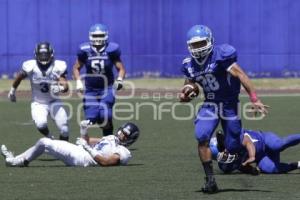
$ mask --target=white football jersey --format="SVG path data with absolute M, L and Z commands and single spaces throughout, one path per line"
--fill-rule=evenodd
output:
M 116 153 L 117 154 L 119 154 L 120 158 L 120 164 L 122 165 L 126 165 L 130 159 L 132 157 L 130 152 L 127 148 L 122 145 L 119 145 L 118 142 L 119 141 L 117 137 L 113 135 L 109 135 L 109 136 L 102 137 L 100 141 L 93 147 L 100 155 L 104 157 L 108 157 Z
M 43 72 L 39 67 L 36 61 L 37 60 L 32 59 L 32 60 L 25 61 L 22 66 L 22 69 L 26 74 L 30 80 L 31 84 L 32 96 L 32 100 L 36 102 L 48 104 L 50 102 L 58 98 L 57 97 L 57 96 L 51 94 L 50 87 L 51 84 L 55 84 L 64 73 L 65 75 L 67 68 L 67 66 L 65 61 L 57 60 L 55 60 L 47 70 L 43 73 Z

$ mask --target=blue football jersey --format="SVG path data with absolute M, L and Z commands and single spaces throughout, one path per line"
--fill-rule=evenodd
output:
M 263 135 L 262 135 L 263 133 L 259 131 L 247 130 L 243 129 L 242 134 L 240 136 L 241 143 L 246 135 L 250 138 L 253 143 L 255 147 L 256 155 L 256 161 L 258 161 L 263 157 L 265 156 L 265 144 Z
M 103 89 L 107 86 L 111 86 L 114 82 L 114 77 L 113 68 L 115 62 L 120 60 L 121 53 L 118 44 L 110 42 L 107 45 L 104 51 L 100 52 L 94 51 L 89 43 L 80 44 L 80 48 L 77 54 L 78 60 L 85 65 L 86 69 L 85 85 L 87 89 Z
M 228 101 L 232 102 L 234 101 L 238 101 L 238 97 L 240 92 L 240 86 L 241 84 L 239 79 L 232 76 L 228 71 L 230 67 L 233 63 L 237 61 L 237 54 L 235 48 L 227 44 L 222 44 L 224 45 L 215 46 L 203 66 L 200 66 L 192 57 L 188 57 L 183 60 L 182 71 L 186 78 L 192 81 L 199 83 L 203 89 L 206 101 L 215 102 L 223 102 Z

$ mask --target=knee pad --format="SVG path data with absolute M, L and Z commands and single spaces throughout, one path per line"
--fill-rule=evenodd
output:
M 44 147 L 49 146 L 49 141 L 51 141 L 51 139 L 45 137 L 40 139 L 39 139 L 37 143 L 38 146 L 46 148 Z

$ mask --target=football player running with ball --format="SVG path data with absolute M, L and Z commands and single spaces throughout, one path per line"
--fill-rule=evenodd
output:
M 60 140 L 68 140 L 69 134 L 67 119 L 67 114 L 62 105 L 61 101 L 58 97 L 59 93 L 64 93 L 68 91 L 68 84 L 66 79 L 67 67 L 66 63 L 63 61 L 54 59 L 54 50 L 48 42 L 42 42 L 37 44 L 35 50 L 35 59 L 28 60 L 23 63 L 21 71 L 17 75 L 9 92 L 8 97 L 12 102 L 16 102 L 16 90 L 23 79 L 27 77 L 30 79 L 32 95 L 31 112 L 32 118 L 36 126 L 40 133 L 47 137 L 52 138 L 52 135 L 49 131 L 47 124 L 47 118 L 50 112 L 50 117 L 54 120 L 60 132 Z
M 6 165 L 12 167 L 22 167 L 27 166 L 32 161 L 36 159 L 44 153 L 46 153 L 63 162 L 68 166 L 78 166 L 82 167 L 93 166 L 105 166 L 126 165 L 131 157 L 131 153 L 126 147 L 134 143 L 137 139 L 140 133 L 138 127 L 134 124 L 129 122 L 121 126 L 118 130 L 116 134 L 100 138 L 90 138 L 87 134 L 82 138 L 77 138 L 76 145 L 66 141 L 54 140 L 47 138 L 42 138 L 33 146 L 28 149 L 20 155 L 14 156 L 12 152 L 8 150 L 5 145 L 1 145 L 1 154 L 4 156 Z
M 187 44 L 191 57 L 183 59 L 182 71 L 186 78 L 185 84 L 192 83 L 197 83 L 203 88 L 205 100 L 202 106 L 199 110 L 195 122 L 195 136 L 198 142 L 198 153 L 206 175 L 204 187 L 201 188 L 204 193 L 216 193 L 218 189 L 213 173 L 212 157 L 209 145 L 210 140 L 220 121 L 225 134 L 225 145 L 227 150 L 232 154 L 236 153 L 242 148 L 239 139 L 241 131 L 241 121 L 238 115 L 238 109 L 240 86 L 242 84 L 249 96 L 254 108 L 255 112 L 259 112 L 265 114 L 267 113 L 266 106 L 258 98 L 253 85 L 248 77 L 237 63 L 237 54 L 235 48 L 227 44 L 219 45 L 214 45 L 214 41 L 211 30 L 207 26 L 201 25 L 195 25 L 187 32 Z M 184 92 L 180 94 L 180 101 L 186 102 L 191 100 L 190 95 Z
M 102 24 L 95 24 L 90 28 L 89 35 L 90 42 L 82 44 L 77 54 L 77 59 L 73 67 L 73 74 L 76 81 L 76 87 L 77 91 L 82 92 L 84 91 L 84 100 L 83 98 L 85 119 L 81 123 L 81 132 L 86 132 L 89 126 L 97 123 L 100 124 L 103 131 L 103 136 L 109 135 L 113 133 L 112 111 L 115 100 L 115 90 L 120 90 L 123 86 L 123 80 L 125 76 L 125 69 L 120 57 L 121 53 L 118 44 L 108 41 L 108 31 L 106 26 Z M 80 75 L 80 70 L 84 65 L 86 69 L 86 75 L 84 76 L 85 88 L 84 87 Z M 118 72 L 118 78 L 115 80 L 113 71 L 114 65 Z

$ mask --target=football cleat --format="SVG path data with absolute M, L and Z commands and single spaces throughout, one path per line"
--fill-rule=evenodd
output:
M 14 155 L 11 151 L 10 152 L 4 144 L 2 144 L 1 147 L 1 155 L 2 155 L 6 158 L 13 158 L 14 156 Z
M 204 185 L 201 189 L 203 193 L 206 193 L 211 194 L 216 193 L 218 192 L 218 188 L 214 177 L 205 177 L 205 181 L 206 181 Z

